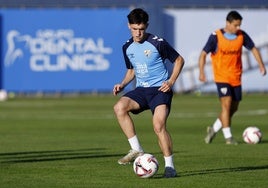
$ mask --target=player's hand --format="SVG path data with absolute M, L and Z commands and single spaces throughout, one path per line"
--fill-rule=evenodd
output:
M 199 79 L 201 82 L 206 82 L 207 80 L 205 74 L 201 73 L 200 72 Z
M 114 85 L 113 91 L 113 95 L 115 95 L 115 96 L 120 92 L 124 89 L 123 88 L 121 84 L 118 84 Z
M 267 72 L 266 71 L 265 67 L 264 66 L 261 70 L 260 68 L 260 72 L 262 76 L 265 76 Z
M 169 82 L 171 81 L 165 81 L 158 90 L 163 92 L 167 92 L 171 90 L 172 86 L 173 85 Z

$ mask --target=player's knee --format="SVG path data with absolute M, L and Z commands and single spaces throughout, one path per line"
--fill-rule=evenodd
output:
M 120 104 L 116 103 L 113 108 L 114 109 L 114 113 L 117 114 L 118 111 L 120 111 Z
M 118 101 L 114 106 L 114 113 L 119 115 L 120 114 L 125 112 L 125 108 L 123 104 L 121 103 L 123 102 Z
M 154 129 L 154 131 L 156 135 L 158 135 L 164 132 L 165 131 L 165 127 L 163 126 L 159 126 L 161 125 L 157 126 L 155 124 Z

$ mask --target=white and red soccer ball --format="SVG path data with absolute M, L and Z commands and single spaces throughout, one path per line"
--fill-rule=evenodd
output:
M 158 170 L 159 166 L 157 159 L 151 154 L 146 153 L 142 155 L 137 157 L 134 162 L 133 165 L 133 169 L 136 175 L 137 175 L 142 178 L 149 178 L 156 174 Z
M 249 126 L 251 127 L 247 127 L 244 131 L 242 135 L 243 137 L 243 139 L 246 143 L 251 144 L 259 144 L 257 143 L 261 142 L 262 137 L 262 133 L 261 133 L 260 129 L 254 126 Z

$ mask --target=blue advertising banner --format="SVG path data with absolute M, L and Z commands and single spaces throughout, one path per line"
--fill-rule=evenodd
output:
M 8 91 L 17 92 L 66 92 L 111 91 L 114 84 L 120 81 L 124 75 L 125 71 L 125 67 L 121 48 L 124 42 L 130 37 L 127 25 L 127 21 L 126 17 L 129 12 L 129 9 L 82 9 L 78 10 L 70 9 L 15 9 L 11 10 L 0 10 L 2 34 L 1 39 L 3 47 L 1 52 L 2 56 L 1 60 L 2 74 L 2 88 Z

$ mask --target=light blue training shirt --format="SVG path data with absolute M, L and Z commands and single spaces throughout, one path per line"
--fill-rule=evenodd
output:
M 141 42 L 134 42 L 132 38 L 127 41 L 123 46 L 123 53 L 127 69 L 134 69 L 135 73 L 136 81 L 136 87 L 160 87 L 164 81 L 168 80 L 169 78 L 168 70 L 166 66 L 165 61 L 167 58 L 171 62 L 175 62 L 176 58 L 180 55 L 174 48 L 170 46 L 168 42 L 163 39 L 151 34 L 147 33 L 145 40 Z

